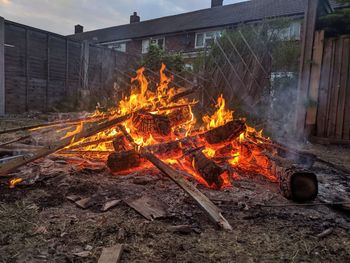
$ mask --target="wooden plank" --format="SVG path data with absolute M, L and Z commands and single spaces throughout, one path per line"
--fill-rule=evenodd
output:
M 46 64 L 47 75 L 46 80 L 45 97 L 45 110 L 48 111 L 49 105 L 49 92 L 50 74 L 50 36 L 51 35 L 47 34 L 46 45 L 46 55 L 47 59 Z
M 343 50 L 343 43 L 344 42 L 339 39 L 337 39 L 335 45 L 336 50 L 335 51 L 334 69 L 333 73 L 332 90 L 330 98 L 329 107 L 328 123 L 327 132 L 327 137 L 335 138 L 336 125 L 337 113 L 337 108 L 339 97 L 340 86 L 341 76 L 341 69 Z
M 118 127 L 123 133 L 130 143 L 134 146 L 135 150 L 138 149 L 141 156 L 149 161 L 162 172 L 193 198 L 202 209 L 206 212 L 209 217 L 216 225 L 225 230 L 232 231 L 232 226 L 228 222 L 223 216 L 218 208 L 202 193 L 187 180 L 178 172 L 170 166 L 165 163 L 151 153 L 141 148 L 135 144 L 133 139 L 130 135 L 122 125 L 118 125 Z
M 346 140 L 350 140 L 350 67 L 349 65 L 348 78 L 346 89 L 345 102 L 345 108 L 344 112 L 345 112 L 344 118 L 343 137 Z M 350 49 L 350 43 L 349 45 L 343 48 Z M 349 61 L 348 63 L 350 63 Z
M 125 121 L 131 117 L 131 113 L 114 119 L 110 121 L 92 123 L 90 127 L 82 130 L 80 133 L 71 136 L 63 139 L 48 146 L 36 151 L 29 155 L 22 158 L 19 158 L 13 161 L 10 161 L 3 165 L 0 165 L 0 176 L 3 176 L 16 169 L 26 164 L 34 161 L 41 158 L 53 153 L 69 145 L 73 142 L 77 142 L 83 138 L 89 137 L 99 132 L 103 131 L 120 123 Z
M 67 37 L 65 41 L 66 49 L 66 53 L 65 64 L 66 62 L 65 67 L 66 65 L 65 72 L 65 91 L 64 93 L 66 97 L 68 94 L 68 90 L 69 76 L 68 71 L 69 73 L 69 44 L 68 39 Z
M 5 21 L 3 17 L 0 17 L 0 116 L 6 115 L 5 114 L 5 103 L 6 105 L 5 96 L 5 48 Z
M 327 118 L 327 108 L 330 85 L 330 80 L 332 56 L 333 44 L 333 40 L 325 39 L 324 50 L 322 66 L 320 79 L 319 98 L 317 110 L 317 136 L 322 137 L 326 136 Z
M 90 50 L 90 46 L 88 42 L 86 41 L 84 41 L 82 45 L 82 60 L 83 66 L 82 64 L 83 70 L 83 89 L 89 89 L 89 64 L 90 58 L 89 60 Z
M 107 248 L 103 248 L 102 253 L 98 261 L 98 263 L 117 263 L 120 261 L 123 250 L 123 245 L 121 244 L 117 244 L 117 245 Z
M 348 83 L 348 78 L 349 66 L 350 58 L 349 60 L 350 52 L 349 48 L 350 46 L 350 39 L 348 38 L 343 38 L 343 37 L 339 40 L 342 41 L 343 49 L 341 65 L 340 74 L 340 84 L 339 97 L 337 105 L 336 124 L 336 129 L 335 138 L 340 139 L 344 138 L 343 137 L 344 118 L 345 114 L 346 92 L 347 87 Z
M 148 196 L 142 196 L 141 198 L 134 200 L 125 200 L 126 203 L 147 219 L 151 221 L 158 218 L 162 218 L 166 216 L 166 208 L 165 210 L 166 205 L 158 200 L 152 198 Z
M 325 137 L 327 137 L 327 133 L 329 124 L 330 108 L 330 106 L 332 99 L 332 95 L 334 87 L 333 83 L 335 74 L 334 75 L 335 69 L 336 49 L 336 40 L 337 39 L 333 38 L 329 40 L 332 41 L 331 57 L 330 66 L 329 78 L 328 87 L 328 93 L 326 110 L 326 114 L 325 131 Z
M 308 93 L 310 81 L 311 71 L 311 64 L 312 58 L 314 37 L 315 27 L 317 16 L 317 11 L 319 3 L 319 0 L 307 0 L 307 8 L 305 14 L 304 25 L 303 29 L 302 46 L 300 64 L 300 69 L 299 78 L 296 107 L 297 107 L 295 127 L 296 131 L 297 138 L 301 139 L 305 137 L 306 106 L 308 103 Z
M 348 83 L 348 77 L 349 79 L 348 72 L 349 74 L 350 52 L 349 48 L 350 46 L 350 39 L 348 38 L 341 38 L 340 41 L 342 41 L 343 49 L 343 50 L 340 73 L 340 81 L 339 86 L 340 86 L 338 103 L 337 104 L 337 109 L 336 124 L 335 137 L 338 139 L 342 139 L 343 137 L 344 120 L 345 114 L 346 92 L 347 87 Z
M 309 134 L 314 134 L 314 129 L 316 125 L 317 113 L 319 95 L 319 91 L 321 75 L 321 71 L 323 59 L 324 37 L 324 31 L 315 31 L 315 38 L 313 56 L 313 63 L 311 73 L 311 77 L 309 93 L 309 98 L 311 102 L 308 106 L 307 112 L 306 123 L 307 127 L 309 130 Z

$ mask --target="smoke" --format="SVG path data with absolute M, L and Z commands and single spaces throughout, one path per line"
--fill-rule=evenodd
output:
M 276 72 L 272 74 L 271 81 L 271 85 L 270 104 L 266 111 L 267 129 L 274 139 L 285 144 L 290 143 L 294 144 L 296 141 L 295 139 L 294 128 L 297 98 L 298 74 L 291 72 Z

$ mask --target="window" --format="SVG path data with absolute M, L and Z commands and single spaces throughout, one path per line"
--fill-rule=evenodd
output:
M 153 45 L 160 47 L 158 48 L 165 49 L 165 38 L 150 38 L 152 39 L 148 39 L 142 40 L 142 54 L 144 54 L 148 53 L 149 46 L 152 45 Z
M 222 32 L 220 31 L 214 31 L 210 32 L 196 33 L 195 48 L 203 48 L 207 46 L 209 47 L 214 43 L 216 39 L 221 37 L 222 36 Z
M 300 40 L 301 38 L 301 23 L 299 22 L 292 22 L 288 27 L 281 29 L 273 29 L 269 30 L 269 36 L 276 37 L 280 40 L 284 41 L 295 40 Z
M 104 46 L 106 46 L 111 49 L 123 52 L 126 52 L 126 42 L 125 42 L 115 41 L 117 42 L 112 42 L 101 44 Z

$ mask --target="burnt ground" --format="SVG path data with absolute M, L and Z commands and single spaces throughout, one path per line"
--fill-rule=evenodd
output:
M 233 187 L 222 191 L 216 191 L 197 186 L 205 194 L 219 207 L 233 228 L 232 232 L 221 231 L 215 227 L 193 201 L 171 181 L 153 169 L 125 176 L 112 176 L 106 168 L 83 169 L 63 161 L 54 161 L 47 158 L 21 168 L 17 176 L 29 179 L 25 183 L 13 189 L 8 188 L 8 179 L 0 179 L 0 262 L 97 262 L 103 248 L 120 243 L 124 244 L 125 249 L 120 262 L 350 262 L 350 215 L 326 206 L 286 206 L 292 203 L 279 194 L 277 185 L 269 182 L 259 175 L 242 175 L 240 180 L 234 180 Z M 316 163 L 313 169 L 317 174 L 320 184 L 320 195 L 314 203 L 322 201 L 332 201 L 339 197 L 349 196 L 350 188 L 349 175 L 321 163 Z M 149 221 L 127 205 L 125 201 L 143 196 L 147 196 L 160 202 L 167 212 L 164 217 Z M 350 169 L 350 148 L 335 146 L 307 145 L 305 149 L 323 158 Z M 93 203 L 88 209 L 82 209 L 65 197 L 75 195 L 82 197 L 92 197 Z M 101 212 L 101 207 L 106 201 L 115 199 L 122 200 L 117 206 L 106 212 Z M 174 231 L 174 225 L 190 225 L 189 231 Z M 328 229 L 328 235 L 321 237 L 317 236 Z M 260 206 L 281 204 L 284 206 L 268 207 Z

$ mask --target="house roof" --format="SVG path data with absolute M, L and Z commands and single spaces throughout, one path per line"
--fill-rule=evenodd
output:
M 307 0 L 252 0 L 244 2 L 205 9 L 192 12 L 149 20 L 137 23 L 118 26 L 81 33 L 69 36 L 78 40 L 94 40 L 98 42 L 105 42 L 130 39 L 141 38 L 159 35 L 163 35 L 172 33 L 185 32 L 208 28 L 212 28 L 232 25 L 244 22 L 257 21 L 268 18 L 287 16 L 303 16 L 307 4 Z

